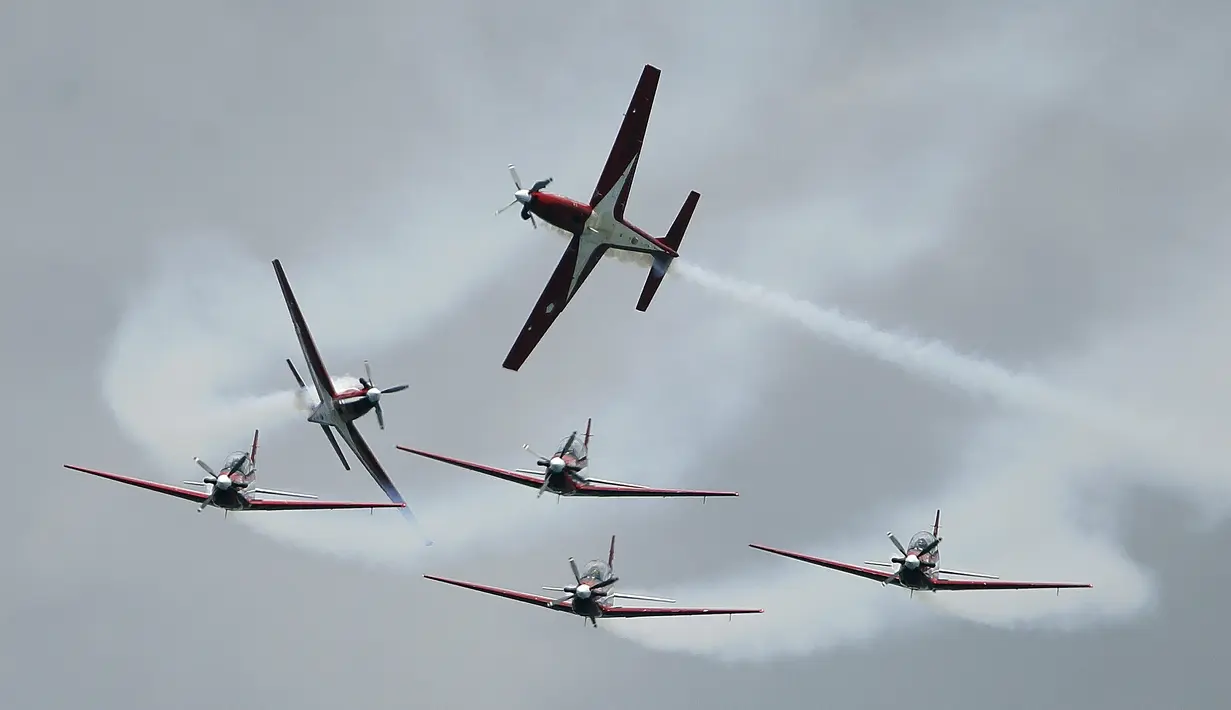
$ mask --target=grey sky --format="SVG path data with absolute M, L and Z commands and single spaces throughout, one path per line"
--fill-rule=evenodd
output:
M 1229 14 L 1220 3 L 1084 2 L 994 8 L 982 3 L 699 3 L 639 1 L 621 4 L 29 2 L 0 7 L 0 204 L 8 258 L 1 263 L 13 489 L 2 521 L 11 570 L 0 587 L 0 705 L 7 707 L 371 707 L 541 706 L 578 700 L 596 708 L 678 705 L 742 708 L 762 700 L 896 708 L 914 677 L 949 707 L 1196 707 L 1218 701 L 1219 592 L 1230 579 L 1208 553 L 1230 545 L 1224 423 L 1228 418 L 1227 264 Z M 1143 446 L 895 367 L 673 275 L 645 315 L 632 309 L 645 273 L 624 263 L 604 262 L 519 374 L 498 366 L 565 243 L 495 210 L 511 198 L 506 163 L 577 198 L 591 191 L 643 63 L 664 70 L 628 218 L 662 234 L 691 188 L 704 195 L 682 250 L 691 263 L 946 343 L 1117 407 L 1148 429 Z M 386 404 L 387 431 L 360 426 L 438 545 L 426 551 L 395 514 L 223 516 L 59 468 L 69 462 L 170 482 L 193 476 L 192 455 L 216 462 L 262 427 L 262 484 L 352 499 L 381 499 L 367 475 L 341 470 L 324 440 L 291 404 L 283 358 L 301 359 L 268 260 L 281 258 L 334 375 L 355 375 L 370 357 L 378 382 L 412 384 Z M 763 617 L 602 623 L 597 633 L 573 619 L 423 581 L 424 571 L 528 590 L 567 578 L 566 558 L 600 556 L 614 533 L 622 588 L 699 604 L 756 603 Z M 854 560 L 886 558 L 885 529 L 906 535 L 923 526 L 943 507 L 946 564 L 1015 578 L 1093 580 L 1092 592 L 917 597 L 747 549 L 751 541 Z M 739 500 L 555 501 L 395 451 L 398 442 L 508 467 L 529 463 L 521 443 L 544 449 L 594 416 L 593 464 L 607 478 L 741 490 Z

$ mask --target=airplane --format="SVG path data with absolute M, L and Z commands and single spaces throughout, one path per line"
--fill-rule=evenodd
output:
M 336 392 L 279 260 L 272 262 L 314 386 L 320 400 L 308 416 L 308 421 L 319 424 L 345 469 L 351 469 L 330 427 L 334 428 L 392 502 L 399 503 L 404 516 L 413 521 L 414 517 L 402 496 L 355 425 L 355 420 L 371 411 L 375 411 L 380 429 L 385 429 L 381 400 L 384 395 L 405 390 L 409 385 L 403 384 L 381 390 L 373 384 L 369 362 L 364 363 L 366 377 L 360 379 L 360 387 Z M 287 359 L 287 364 L 301 392 L 307 387 L 291 360 Z
M 891 563 L 866 560 L 865 564 L 890 569 L 890 572 L 853 565 L 755 544 L 750 547 L 880 582 L 885 586 L 891 585 L 909 589 L 913 597 L 914 591 L 1056 589 L 1077 588 L 1092 588 L 1091 584 L 999 581 L 997 576 L 940 568 L 939 543 L 940 511 L 938 509 L 932 531 L 918 531 L 905 548 L 891 531 L 887 535 L 902 556 L 891 558 Z M 962 576 L 979 579 L 964 580 L 944 579 L 942 575 Z
M 536 489 L 540 498 L 546 491 L 561 496 L 612 497 L 737 497 L 738 492 L 655 488 L 641 485 L 590 477 L 586 475 L 592 420 L 588 418 L 584 437 L 579 437 L 576 430 L 564 438 L 552 456 L 546 457 L 536 453 L 527 444 L 523 448 L 538 458 L 537 465 L 546 469 L 542 471 L 527 469 L 506 470 L 399 445 L 398 449 L 413 454 L 463 468 Z
M 534 215 L 572 236 L 569 244 L 503 364 L 504 368 L 515 371 L 519 369 L 604 255 L 609 249 L 639 254 L 651 264 L 636 309 L 645 312 L 674 259 L 701 194 L 691 191 L 665 237 L 657 238 L 624 220 L 624 212 L 640 154 L 660 75 L 660 69 L 647 64 L 644 68 L 604 168 L 588 204 L 564 196 L 542 191 L 552 182 L 552 178 L 541 180 L 524 190 L 514 165 L 507 166 L 515 186 L 514 200 L 496 213 L 522 203 L 521 217 L 537 228 Z
M 250 451 L 238 451 L 229 455 L 217 472 L 198 457 L 193 460 L 207 473 L 202 481 L 183 481 L 185 485 L 200 486 L 203 490 L 189 489 L 66 464 L 66 468 L 199 503 L 198 513 L 211 506 L 223 509 L 224 515 L 232 511 L 266 511 L 398 508 L 404 507 L 404 503 L 370 503 L 319 501 L 315 495 L 253 487 L 256 476 L 255 460 L 259 434 L 259 429 L 254 435 Z M 309 500 L 268 500 L 257 496 L 273 495 Z
M 564 596 L 557 598 L 521 592 L 430 575 L 424 575 L 427 579 L 548 608 L 581 616 L 597 628 L 597 619 L 601 617 L 614 618 L 636 618 L 666 616 L 725 615 L 763 613 L 764 609 L 751 609 L 644 607 L 622 607 L 612 604 L 617 599 L 674 604 L 675 600 L 614 592 L 610 589 L 618 580 L 613 571 L 615 540 L 613 535 L 606 564 L 597 559 L 589 562 L 584 573 L 580 571 L 573 557 L 568 560 L 576 584 L 563 587 L 542 587 L 544 591 L 565 592 Z

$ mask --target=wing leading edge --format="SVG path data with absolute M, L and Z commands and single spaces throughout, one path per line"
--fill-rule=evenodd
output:
M 390 500 L 396 503 L 400 503 L 403 516 L 412 522 L 418 522 L 404 499 L 358 430 L 353 421 L 347 421 L 344 426 L 338 428 L 338 433 Z M 430 539 L 425 539 L 425 544 L 429 546 L 433 544 Z
M 593 194 L 590 201 L 590 207 L 597 207 L 624 178 L 612 208 L 612 214 L 617 219 L 622 219 L 636 169 L 636 162 L 641 152 L 661 72 L 657 67 L 647 64 L 644 68 Z
M 497 478 L 503 480 L 538 489 L 543 483 L 543 476 L 522 473 L 476 463 L 399 445 L 396 448 L 409 453 Z
M 314 386 L 322 402 L 331 401 L 336 393 L 297 301 L 292 291 L 280 261 L 276 259 L 272 263 L 285 301 Z

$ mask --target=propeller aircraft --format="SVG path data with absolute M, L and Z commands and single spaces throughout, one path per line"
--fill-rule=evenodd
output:
M 699 192 L 691 191 L 665 237 L 655 237 L 624 220 L 624 212 L 642 147 L 661 71 L 652 65 L 645 65 L 605 166 L 588 203 L 544 191 L 553 178 L 536 181 L 529 189 L 524 189 L 515 166 L 508 166 L 515 187 L 514 200 L 496 213 L 499 214 L 520 203 L 522 218 L 537 228 L 534 215 L 571 236 L 569 244 L 503 364 L 504 368 L 516 371 L 525 361 L 607 251 L 612 250 L 648 255 L 650 270 L 636 307 L 645 312 L 674 259 L 700 197 Z
M 555 598 L 428 575 L 424 575 L 427 579 L 568 613 L 576 614 L 588 620 L 597 629 L 597 618 L 636 618 L 668 616 L 725 615 L 763 613 L 764 609 L 649 607 L 620 607 L 613 603 L 620 599 L 673 604 L 675 600 L 614 592 L 611 589 L 618 580 L 613 571 L 615 540 L 613 535 L 606 563 L 596 559 L 588 563 L 584 572 L 579 569 L 574 558 L 568 560 L 576 584 L 560 587 L 542 587 L 544 591 L 565 592 L 563 596 Z
M 334 428 L 392 502 L 398 503 L 406 518 L 413 520 L 413 515 L 402 496 L 355 425 L 355 420 L 371 411 L 375 411 L 380 428 L 385 429 L 381 400 L 385 395 L 406 390 L 409 385 L 404 384 L 382 389 L 376 387 L 373 382 L 369 363 L 365 361 L 365 377 L 360 379 L 360 387 L 340 391 L 336 390 L 325 366 L 279 260 L 275 259 L 272 263 L 284 297 L 314 387 L 320 401 L 312 409 L 307 420 L 319 424 L 345 469 L 349 471 L 350 467 L 331 429 Z M 287 364 L 301 392 L 307 391 L 306 384 L 289 358 Z
M 198 457 L 193 460 L 207 473 L 201 481 L 183 481 L 184 484 L 202 488 L 202 490 L 189 489 L 66 464 L 66 468 L 199 503 L 198 513 L 211 506 L 222 509 L 225 514 L 231 511 L 251 511 L 402 508 L 405 503 L 370 503 L 319 501 L 315 495 L 254 487 L 256 476 L 255 460 L 260 430 L 254 433 L 251 450 L 230 453 L 217 472 Z M 273 495 L 307 500 L 268 500 L 258 496 Z
M 1026 582 L 1000 581 L 998 576 L 940 568 L 939 543 L 940 512 L 938 509 L 932 531 L 918 531 L 904 547 L 892 531 L 886 534 L 902 556 L 891 558 L 890 563 L 866 560 L 865 564 L 886 569 L 873 569 L 764 546 L 750 543 L 752 548 L 802 561 L 880 582 L 884 586 L 893 585 L 913 591 L 1056 589 L 1075 588 L 1092 588 L 1090 584 L 1076 583 Z M 976 578 L 967 580 L 945 579 L 944 575 Z
M 592 420 L 588 419 L 584 436 L 579 437 L 577 430 L 569 434 L 551 456 L 544 456 L 534 452 L 527 444 L 522 448 L 537 457 L 537 464 L 543 470 L 525 469 L 506 470 L 399 445 L 399 450 L 536 489 L 540 498 L 546 491 L 560 496 L 609 497 L 729 497 L 739 496 L 738 492 L 659 488 L 592 477 L 587 475 Z

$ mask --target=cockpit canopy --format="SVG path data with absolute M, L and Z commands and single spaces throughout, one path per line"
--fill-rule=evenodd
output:
M 222 466 L 222 471 L 230 473 L 238 473 L 247 474 L 250 468 L 248 452 L 238 451 L 230 454 L 225 460 Z
M 932 533 L 927 531 L 922 531 L 915 534 L 912 538 L 908 546 L 908 550 L 923 550 L 932 544 L 936 539 Z
M 611 578 L 611 569 L 606 563 L 595 560 L 590 562 L 583 572 L 581 577 L 601 581 Z
M 568 442 L 568 437 L 563 438 L 558 445 L 557 450 L 564 454 L 570 455 L 577 461 L 584 461 L 587 457 L 587 450 L 584 444 L 584 437 L 579 434 L 573 438 L 572 443 L 567 450 L 562 450 Z

